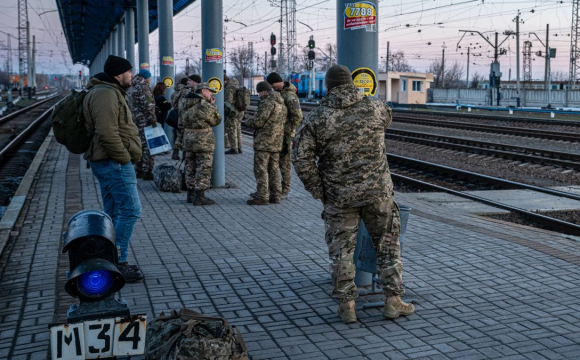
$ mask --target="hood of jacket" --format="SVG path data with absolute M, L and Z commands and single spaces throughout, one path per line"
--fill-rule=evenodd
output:
M 124 97 L 126 95 L 126 91 L 120 85 L 116 80 L 112 79 L 109 77 L 104 73 L 99 73 L 89 79 L 89 81 L 87 85 L 87 89 L 91 89 L 93 87 L 97 85 L 107 85 L 115 88 L 119 90 Z
M 281 91 L 286 92 L 290 92 L 294 94 L 296 94 L 297 90 L 295 86 L 291 83 L 290 82 L 286 82 L 285 81 L 284 86 Z
M 201 95 L 191 92 L 190 93 L 184 96 L 183 99 L 183 109 L 184 111 L 194 106 L 200 102 L 201 101 L 206 99 L 201 96 Z
M 235 88 L 239 87 L 239 80 L 238 82 L 237 78 L 233 77 L 229 79 L 227 86 L 231 86 Z
M 131 81 L 131 87 L 140 86 L 146 86 L 148 87 L 149 85 L 144 77 L 138 74 L 134 76 Z
M 178 83 L 175 88 L 175 92 L 179 92 L 180 91 L 186 87 L 186 85 L 179 83 Z
M 321 101 L 321 105 L 329 107 L 338 109 L 347 108 L 363 100 L 364 96 L 360 92 L 358 88 L 351 84 L 344 84 L 336 87 L 330 90 L 325 98 Z

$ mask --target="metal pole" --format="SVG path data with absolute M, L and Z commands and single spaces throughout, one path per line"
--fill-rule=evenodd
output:
M 387 48 L 386 67 L 387 82 L 386 85 L 386 94 L 385 101 L 389 102 L 389 89 L 390 85 L 389 74 L 390 46 L 390 41 L 388 41 L 387 44 Z
M 518 14 L 516 18 L 516 60 L 517 64 L 516 69 L 517 72 L 516 77 L 516 83 L 517 81 L 516 88 L 516 105 L 519 109 L 520 105 L 520 46 L 519 17 L 519 11 L 518 9 Z
M 444 88 L 444 84 L 445 68 L 445 48 L 443 48 L 442 51 L 442 63 L 441 68 L 442 66 L 441 75 L 441 88 Z
M 549 47 L 547 50 L 546 56 L 547 64 L 547 83 L 548 97 L 547 101 L 548 103 L 547 108 L 551 110 L 551 58 L 550 54 L 551 50 Z
M 346 65 L 354 76 L 353 79 L 356 85 L 362 85 L 358 88 L 366 95 L 376 97 L 377 95 L 378 80 L 377 75 L 379 72 L 378 62 L 379 58 L 378 47 L 379 42 L 377 29 L 379 28 L 378 0 L 369 0 L 364 3 L 369 3 L 372 8 L 368 8 L 375 16 L 373 20 L 375 23 L 357 29 L 347 28 L 345 20 L 345 15 L 347 11 L 353 12 L 352 8 L 346 6 L 354 4 L 349 0 L 337 0 L 337 64 Z M 355 284 L 359 286 L 367 286 L 372 284 L 372 274 L 357 270 L 355 278 Z M 363 80 L 365 82 L 370 80 L 372 84 L 372 88 L 363 87 Z M 362 241 L 357 242 L 357 249 L 364 249 Z M 366 68 L 370 70 L 360 69 Z
M 174 83 L 174 52 L 173 29 L 173 0 L 158 0 L 159 48 L 159 55 L 160 75 L 161 81 L 169 85 L 169 82 Z M 165 131 L 172 146 L 175 144 L 176 133 L 174 129 L 166 124 L 164 126 Z M 168 100 L 174 91 L 174 84 L 166 87 L 165 96 Z
M 12 68 L 11 63 L 12 59 L 11 46 L 11 41 L 10 36 L 11 35 L 7 34 L 8 55 L 8 67 L 9 85 L 7 93 L 7 103 L 8 107 L 11 107 L 12 103 L 12 89 L 13 85 L 11 79 L 10 81 L 12 74 Z
M 132 8 L 125 8 L 125 38 L 126 58 L 131 64 L 133 67 L 133 72 L 136 72 L 135 55 L 135 32 L 134 9 Z
M 125 58 L 125 27 L 123 22 L 122 21 L 118 23 L 117 28 L 117 56 Z
M 202 42 L 202 56 L 205 56 L 206 50 L 211 49 L 217 49 L 223 52 L 223 0 L 201 0 Z M 224 98 L 223 89 L 222 89 L 214 95 L 215 99 L 215 104 L 219 110 L 222 119 L 221 123 L 213 128 L 216 143 L 213 160 L 212 179 L 212 184 L 214 188 L 225 186 L 225 162 L 224 141 Z M 209 62 L 207 57 L 202 58 L 202 67 L 203 81 L 207 81 L 212 78 L 217 78 L 216 82 L 220 81 L 223 86 L 223 61 L 218 60 Z
M 31 87 L 32 89 L 32 73 L 31 54 L 30 33 L 30 24 L 27 20 L 27 62 L 28 66 L 27 70 L 27 77 L 28 95 L 28 99 L 32 99 Z
M 148 0 L 137 0 L 137 15 L 138 37 L 139 63 L 139 69 L 150 69 L 149 60 L 149 13 Z
M 468 47 L 467 58 L 467 73 L 466 84 L 466 88 L 469 88 L 469 74 L 470 56 L 470 47 Z
M 112 32 L 111 33 L 111 38 L 110 36 L 112 48 L 111 46 L 112 51 L 111 51 L 113 55 L 118 56 L 119 56 L 118 49 L 117 40 L 118 42 L 117 28 L 114 28 Z
M 32 43 L 32 59 L 31 68 L 32 66 L 31 73 L 32 77 L 31 78 L 31 84 L 33 91 L 32 89 L 34 96 L 36 93 L 36 66 L 35 59 L 36 55 L 35 38 L 35 34 L 31 37 L 33 38 Z
M 495 41 L 494 56 L 494 60 L 497 64 L 498 56 L 498 34 L 496 31 L 495 36 Z M 496 83 L 496 88 L 497 102 L 497 106 L 501 105 L 500 104 L 500 91 L 499 84 Z M 493 104 L 493 99 L 492 101 L 492 106 Z
M 547 24 L 546 27 L 546 40 L 545 49 L 546 53 L 545 70 L 545 84 L 546 88 L 548 86 L 549 58 L 549 24 Z M 548 99 L 548 103 L 550 102 Z

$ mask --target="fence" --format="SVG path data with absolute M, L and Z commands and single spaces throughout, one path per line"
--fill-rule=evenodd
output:
M 464 104 L 485 106 L 490 104 L 489 98 L 493 92 L 487 89 L 430 89 L 432 92 L 432 102 L 437 103 L 456 103 L 458 99 L 460 104 Z M 580 90 L 551 90 L 551 103 L 552 107 L 580 107 Z M 548 103 L 548 95 L 546 90 L 524 89 L 526 90 L 520 90 L 521 106 L 534 107 L 545 107 Z M 516 89 L 502 89 L 500 92 L 500 106 L 516 106 Z M 497 97 L 494 92 L 493 99 L 493 104 L 496 105 Z

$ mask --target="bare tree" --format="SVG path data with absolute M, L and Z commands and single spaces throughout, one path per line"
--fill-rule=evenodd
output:
M 444 70 L 444 77 L 442 80 L 442 75 L 443 67 L 440 59 L 435 59 L 437 60 L 433 60 L 427 71 L 434 74 L 434 88 L 460 88 L 463 83 L 462 81 L 463 77 L 464 70 L 462 65 L 455 61 L 451 64 L 447 63 Z
M 555 70 L 557 71 L 551 71 L 551 80 L 554 81 L 568 81 L 569 79 L 569 77 L 568 72 L 561 71 Z
M 484 79 L 483 75 L 478 74 L 480 73 L 475 72 L 472 76 L 471 83 L 471 88 L 477 88 L 480 82 L 482 82 Z
M 247 46 L 243 45 L 230 50 L 229 53 L 229 60 L 231 65 L 234 69 L 234 75 L 240 77 L 243 81 L 243 78 L 249 77 L 251 70 L 251 62 L 249 50 Z
M 408 62 L 405 56 L 404 51 L 400 50 L 389 54 L 389 67 L 388 71 L 403 72 L 415 72 L 415 70 Z M 384 57 L 380 65 L 386 70 L 386 60 Z

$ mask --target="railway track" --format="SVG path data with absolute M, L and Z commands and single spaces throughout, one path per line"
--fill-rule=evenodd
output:
M 420 189 L 427 189 L 431 191 L 439 191 L 448 193 L 522 215 L 547 227 L 552 230 L 571 235 L 580 236 L 580 225 L 558 219 L 466 193 L 471 190 L 493 189 L 519 189 L 539 192 L 580 201 L 580 195 L 526 184 L 494 177 L 410 158 L 393 154 L 388 154 L 389 163 L 393 180 Z M 409 131 L 389 130 L 385 137 L 402 139 L 406 137 L 403 141 L 421 142 L 428 141 L 430 146 L 454 146 L 455 150 L 463 147 L 462 151 L 481 152 L 524 161 L 544 163 L 556 166 L 568 167 L 576 169 L 580 168 L 579 161 L 580 155 L 506 145 L 427 134 Z M 248 129 L 243 129 L 244 134 L 252 136 L 253 132 Z M 254 109 L 249 109 L 248 115 L 253 116 Z
M 61 96 L 57 95 L 24 108 L 4 117 L 0 118 L 0 165 L 3 163 L 8 154 L 12 152 L 33 133 L 38 126 L 50 116 L 53 106 L 60 100 Z

